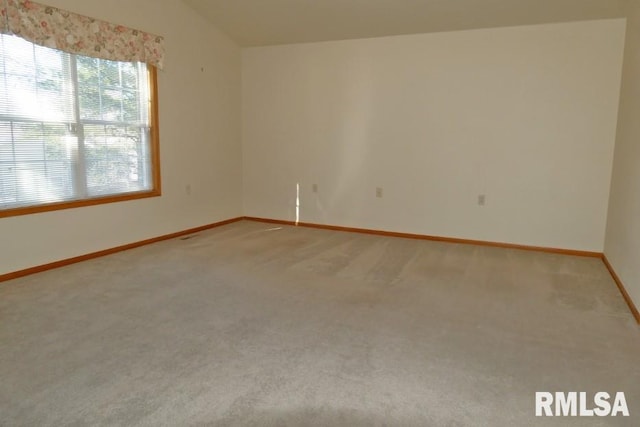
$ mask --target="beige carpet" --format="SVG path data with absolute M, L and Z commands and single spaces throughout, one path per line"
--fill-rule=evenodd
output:
M 187 240 L 176 239 L 0 284 L 0 424 L 8 426 L 166 425 L 265 426 L 556 426 L 640 425 L 640 331 L 601 260 L 524 251 L 278 226 L 245 221 L 203 232 Z M 630 418 L 534 418 L 534 391 L 625 391 L 631 414 Z

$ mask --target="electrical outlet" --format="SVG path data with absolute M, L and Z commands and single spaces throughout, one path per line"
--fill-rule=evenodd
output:
M 313 193 L 317 193 L 318 191 L 318 185 L 314 183 L 312 186 L 312 189 Z
M 376 197 L 378 198 L 382 198 L 383 196 L 383 191 L 382 187 L 377 187 L 376 190 Z
M 186 195 L 191 195 L 192 190 L 191 188 L 191 184 L 187 184 L 185 187 L 185 191 Z
M 482 194 L 480 195 L 478 195 L 478 205 L 483 206 L 486 204 L 486 195 Z

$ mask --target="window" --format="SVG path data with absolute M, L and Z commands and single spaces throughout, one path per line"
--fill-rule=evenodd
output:
M 37 45 L 16 36 L 0 35 L 0 217 L 160 195 L 155 67 L 139 62 L 119 62 L 71 54 Z

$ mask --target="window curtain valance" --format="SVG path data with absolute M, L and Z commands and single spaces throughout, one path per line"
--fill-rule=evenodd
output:
M 164 54 L 163 37 L 99 20 L 27 0 L 0 0 L 0 10 L 2 21 L 0 25 L 0 33 L 16 35 L 36 44 L 65 51 L 71 53 L 117 61 L 142 62 L 162 68 Z

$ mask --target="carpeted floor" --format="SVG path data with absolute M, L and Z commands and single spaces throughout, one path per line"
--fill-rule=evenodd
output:
M 0 424 L 8 426 L 166 425 L 263 426 L 549 426 L 640 425 L 640 331 L 601 260 L 506 249 L 414 240 L 273 225 L 244 221 L 200 233 L 186 240 L 175 239 L 0 284 Z M 627 418 L 535 418 L 533 394 L 537 391 L 625 391 L 631 416 Z

